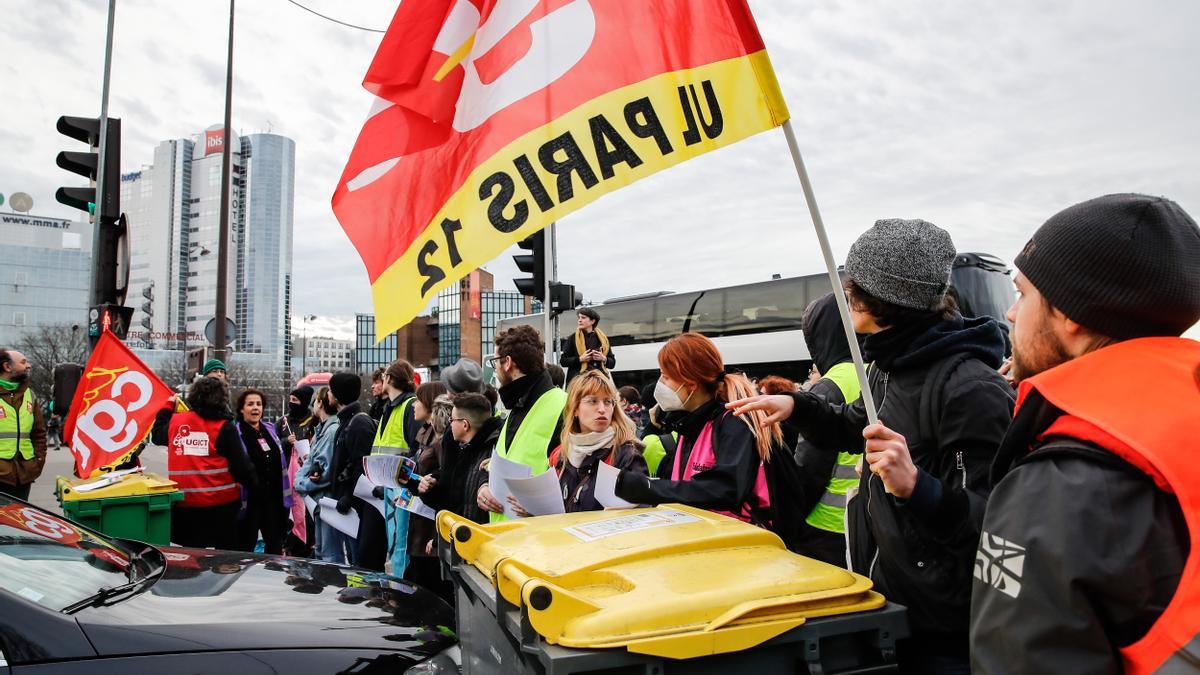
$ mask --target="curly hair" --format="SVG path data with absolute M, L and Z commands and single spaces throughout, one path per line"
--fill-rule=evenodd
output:
M 885 301 L 869 293 L 851 279 L 845 279 L 844 284 L 848 302 L 855 310 L 869 314 L 881 328 L 906 325 L 937 314 L 944 320 L 951 319 L 958 311 L 958 305 L 953 294 L 947 292 L 933 309 L 923 310 L 904 307 Z
M 511 357 L 518 369 L 525 375 L 535 375 L 540 373 L 545 369 L 544 354 L 545 349 L 540 333 L 530 325 L 518 325 L 499 333 L 495 337 L 496 354 L 500 357 Z
M 185 400 L 188 406 L 193 410 L 207 409 L 207 410 L 227 408 L 229 403 L 229 391 L 227 383 L 217 378 L 205 377 L 194 381 L 188 390 Z

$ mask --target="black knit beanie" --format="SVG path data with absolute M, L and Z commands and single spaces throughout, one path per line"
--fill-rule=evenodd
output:
M 314 392 L 313 388 L 308 385 L 303 385 L 291 391 L 289 396 L 296 396 L 300 402 L 301 405 L 307 408 L 310 405 Z
M 328 384 L 330 391 L 337 400 L 345 406 L 358 400 L 361 392 L 361 379 L 357 374 L 346 372 L 339 372 L 332 375 Z
M 1168 199 L 1138 194 L 1112 194 L 1086 201 L 1059 212 L 1038 229 L 1015 260 L 1016 267 L 1044 297 L 1070 319 L 1099 334 L 1118 339 L 1157 336 L 1179 336 L 1200 319 L 1200 227 L 1178 204 Z

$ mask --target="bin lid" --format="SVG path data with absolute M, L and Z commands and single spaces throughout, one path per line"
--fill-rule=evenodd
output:
M 151 473 L 140 472 L 123 476 L 116 483 L 81 493 L 76 489 L 80 486 L 94 483 L 104 478 L 88 478 L 84 479 L 62 476 L 57 476 L 56 491 L 60 502 L 146 495 L 174 492 L 178 490 L 175 482 Z
M 687 658 L 750 648 L 800 625 L 810 618 L 876 609 L 885 604 L 866 577 L 787 551 L 781 540 L 771 532 L 722 515 L 682 505 L 665 505 L 654 508 L 579 513 L 520 519 L 482 526 L 448 512 L 438 513 L 438 533 L 453 544 L 460 557 L 488 577 L 506 601 L 524 608 L 534 629 L 550 643 L 582 648 L 625 647 L 631 651 L 673 658 Z

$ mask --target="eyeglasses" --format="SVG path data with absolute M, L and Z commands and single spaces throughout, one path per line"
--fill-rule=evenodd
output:
M 456 422 L 464 422 L 468 424 L 469 426 L 469 421 L 467 418 L 455 417 L 451 417 L 450 420 L 451 423 Z
M 498 355 L 494 354 L 489 356 L 485 358 L 485 364 L 494 369 L 495 369 L 497 362 L 501 361 L 505 357 Z
M 590 407 L 597 407 L 601 406 L 609 408 L 615 408 L 615 402 L 610 398 L 599 399 L 591 396 L 582 398 L 581 403 Z

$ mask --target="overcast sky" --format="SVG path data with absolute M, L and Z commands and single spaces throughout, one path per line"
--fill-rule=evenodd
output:
M 925 218 L 949 230 L 959 250 L 987 251 L 1010 261 L 1038 224 L 1064 206 L 1108 192 L 1135 191 L 1170 196 L 1195 216 L 1200 213 L 1200 89 L 1200 3 L 1194 0 L 1092 1 L 1015 0 L 967 2 L 750 0 L 789 106 L 837 257 L 878 217 Z M 559 223 L 560 276 L 593 300 L 653 290 L 686 290 L 823 271 L 816 241 L 781 132 L 773 131 L 706 155 L 611 194 Z M 372 99 L 360 83 L 381 36 L 324 21 L 283 0 L 242 0 L 237 13 L 233 126 L 244 133 L 272 130 L 297 141 L 293 311 L 318 316 L 308 332 L 352 335 L 354 311 L 372 311 L 365 269 L 332 214 L 329 199 Z M 73 144 L 53 130 L 59 114 L 95 115 L 99 109 L 106 3 L 101 0 L 0 0 L 4 123 L 0 128 L 0 193 L 30 192 L 38 215 L 74 217 L 73 211 L 54 202 L 53 191 L 72 179 L 54 164 L 55 153 Z M 222 119 L 228 3 L 221 0 L 118 0 L 110 114 L 123 118 L 122 170 L 138 170 L 161 140 L 188 136 Z M 397 0 L 299 0 L 313 9 L 351 23 L 385 29 Z M 514 270 L 509 251 L 487 266 L 506 289 Z

